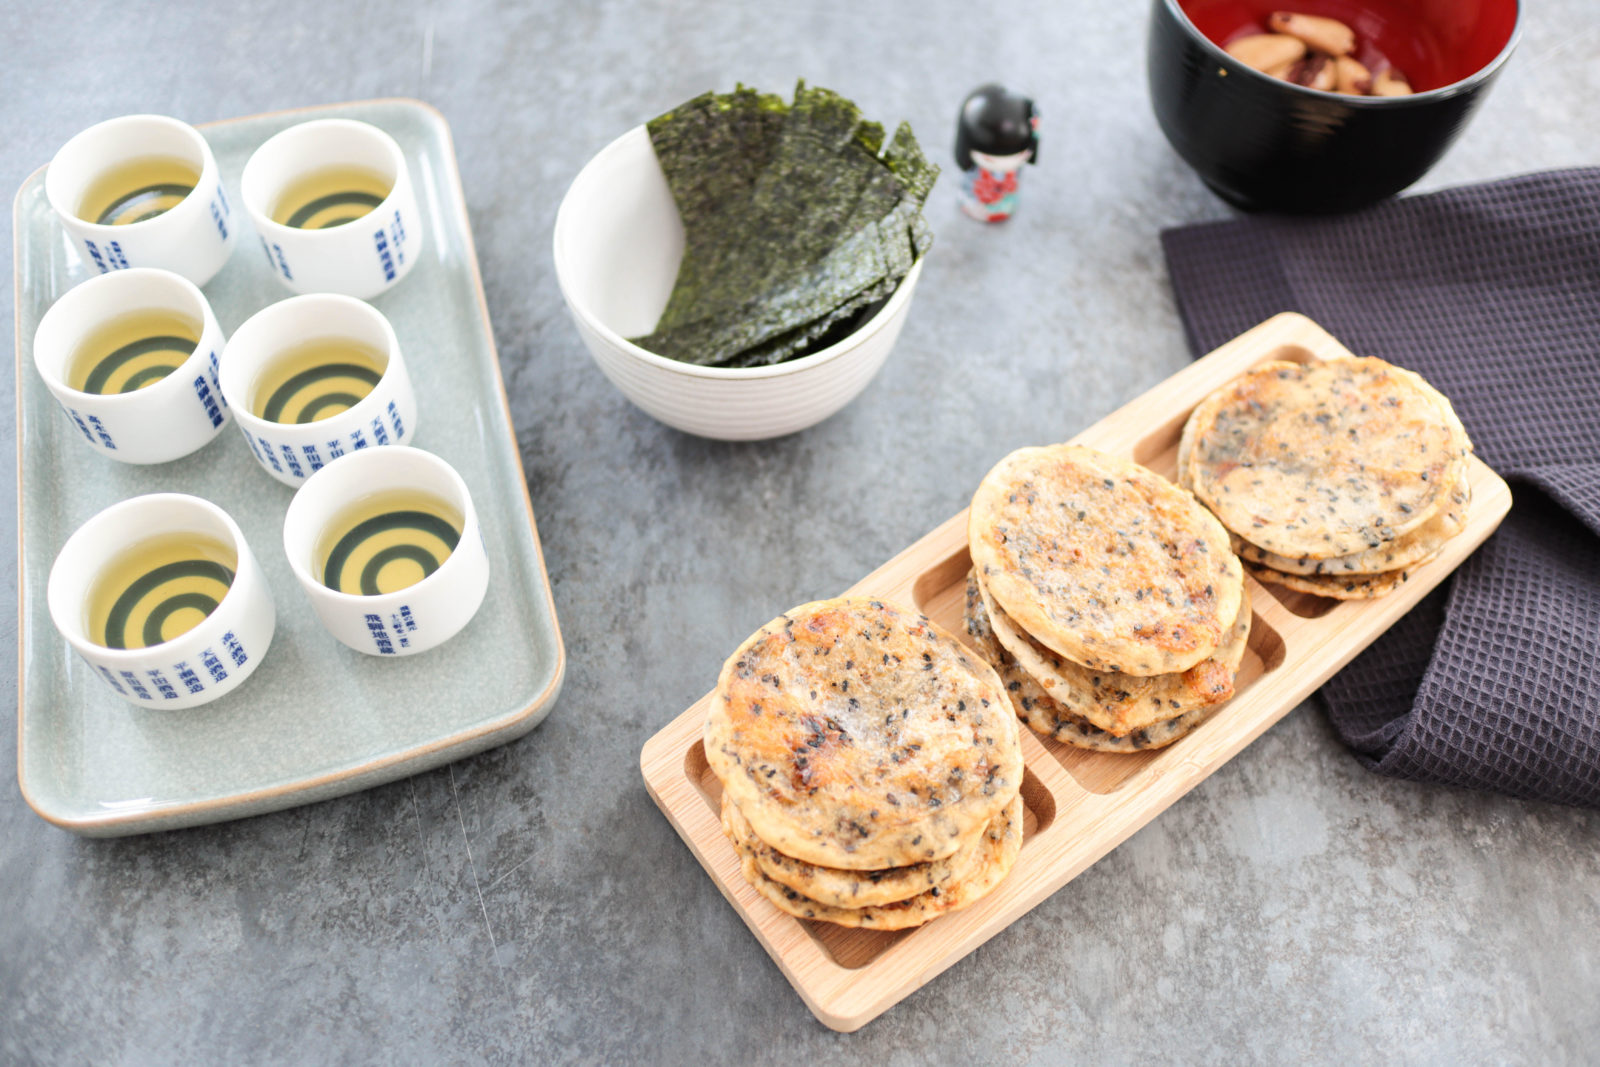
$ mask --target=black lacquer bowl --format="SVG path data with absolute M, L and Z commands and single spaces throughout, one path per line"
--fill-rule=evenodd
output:
M 1475 110 L 1515 46 L 1520 32 L 1520 2 L 1513 0 L 1154 0 L 1148 43 L 1148 76 L 1154 112 L 1166 138 L 1216 194 L 1242 209 L 1300 213 L 1345 211 L 1380 201 L 1414 183 L 1440 158 Z M 1265 75 L 1227 55 L 1222 45 L 1247 33 L 1261 32 L 1268 14 L 1279 9 L 1338 18 L 1354 28 L 1364 47 L 1376 47 L 1407 75 L 1416 93 L 1406 97 L 1359 97 L 1309 89 Z

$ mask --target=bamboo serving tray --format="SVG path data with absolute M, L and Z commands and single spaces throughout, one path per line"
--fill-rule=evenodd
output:
M 1024 843 L 1015 867 L 997 888 L 973 906 L 907 932 L 864 931 L 793 918 L 774 907 L 745 882 L 735 850 L 722 833 L 719 817 L 720 784 L 704 758 L 702 731 L 711 694 L 692 706 L 644 745 L 640 760 L 647 790 L 822 1024 L 852 1032 L 919 988 L 1081 873 L 1189 791 L 1302 701 L 1435 588 L 1492 533 L 1512 505 L 1504 480 L 1473 456 L 1468 473 L 1473 495 L 1466 529 L 1392 594 L 1373 600 L 1340 602 L 1245 580 L 1255 618 L 1233 699 L 1202 727 L 1167 748 L 1133 755 L 1098 753 L 1067 746 L 1020 728 L 1026 770 L 1021 792 L 1026 808 Z M 1184 421 L 1201 398 L 1241 373 L 1267 360 L 1305 361 L 1351 355 L 1335 339 L 1306 317 L 1285 312 L 1236 338 L 1073 438 L 1072 442 L 1127 456 L 1170 478 L 1175 472 L 1178 441 Z M 962 511 L 855 585 L 845 595 L 868 595 L 915 607 L 952 632 L 963 635 L 964 578 L 968 570 L 967 513 Z

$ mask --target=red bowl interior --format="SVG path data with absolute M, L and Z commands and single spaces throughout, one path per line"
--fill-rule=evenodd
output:
M 1517 0 L 1273 0 L 1180 0 L 1179 5 L 1200 32 L 1220 47 L 1239 37 L 1266 31 L 1265 19 L 1276 10 L 1338 18 L 1356 31 L 1358 46 L 1356 58 L 1376 70 L 1384 57 L 1406 76 L 1416 91 L 1426 91 L 1459 82 L 1487 66 L 1505 48 L 1516 26 Z

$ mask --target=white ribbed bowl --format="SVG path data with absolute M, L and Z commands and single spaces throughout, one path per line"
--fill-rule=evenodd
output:
M 560 205 L 554 232 L 554 257 L 558 282 L 582 339 L 604 374 L 631 402 L 660 421 L 691 434 L 725 440 L 759 440 L 796 432 L 819 422 L 841 409 L 863 390 L 883 364 L 900 333 L 922 265 L 920 258 L 887 303 L 863 326 L 838 343 L 806 357 L 766 368 L 732 369 L 699 367 L 658 356 L 625 339 L 651 333 L 670 295 L 685 242 L 681 221 L 644 126 L 633 128 L 602 150 L 581 170 Z

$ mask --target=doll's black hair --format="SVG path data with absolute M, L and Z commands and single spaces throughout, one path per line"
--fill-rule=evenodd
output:
M 973 151 L 999 156 L 1011 155 L 1032 148 L 1033 154 L 1028 162 L 1037 163 L 1038 137 L 1035 127 L 1036 112 L 1031 99 L 1010 93 L 997 83 L 990 83 L 975 89 L 963 103 L 958 118 L 955 152 L 957 166 L 964 170 L 973 166 L 971 155 Z

